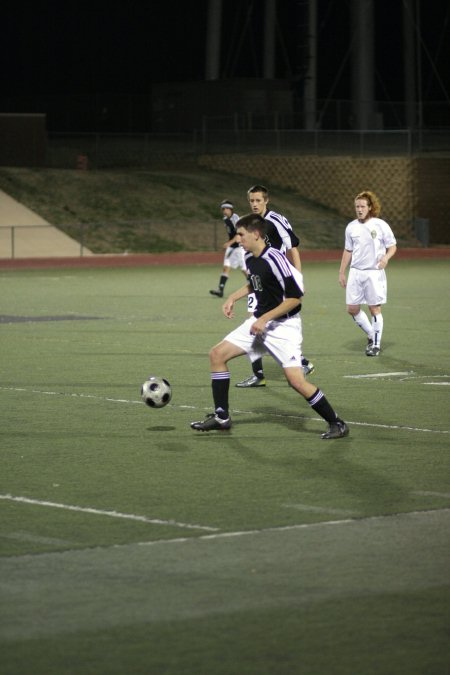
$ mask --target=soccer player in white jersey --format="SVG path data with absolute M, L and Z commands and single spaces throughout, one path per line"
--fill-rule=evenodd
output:
M 228 297 L 222 308 L 226 317 L 232 319 L 234 315 L 234 303 L 252 292 L 256 295 L 257 305 L 254 313 L 210 350 L 210 370 L 214 411 L 203 420 L 192 422 L 191 427 L 195 430 L 204 432 L 229 430 L 232 425 L 229 409 L 229 395 L 230 375 L 228 361 L 246 354 L 252 361 L 267 353 L 273 356 L 282 368 L 288 382 L 329 425 L 329 429 L 320 436 L 324 439 L 336 439 L 349 435 L 348 426 L 336 413 L 321 390 L 315 385 L 305 379 L 301 358 L 302 328 L 300 313 L 303 293 L 303 281 L 301 273 L 292 266 L 281 252 L 268 244 L 265 237 L 268 224 L 261 215 L 250 213 L 237 222 L 237 234 L 246 253 L 245 259 L 248 272 L 248 283 Z
M 268 221 L 266 240 L 270 245 L 285 254 L 289 261 L 301 273 L 301 261 L 298 247 L 300 242 L 287 218 L 281 214 L 274 211 L 268 207 L 269 197 L 268 189 L 263 185 L 256 184 L 247 190 L 247 198 L 252 212 L 261 216 Z M 262 387 L 266 385 L 263 368 L 262 359 L 259 359 L 252 363 L 253 375 L 236 384 L 238 388 Z M 302 365 L 306 376 L 314 371 L 314 364 L 302 355 Z M 254 297 L 252 293 L 249 297 L 249 312 L 254 310 Z
M 347 310 L 355 322 L 367 334 L 366 356 L 375 357 L 380 355 L 384 320 L 380 307 L 387 302 L 387 282 L 385 269 L 389 261 L 395 254 L 397 249 L 395 236 L 390 226 L 379 217 L 381 205 L 377 196 L 372 191 L 363 191 L 356 196 L 354 203 L 357 218 L 347 225 L 345 232 L 345 243 L 339 273 L 339 283 L 346 291 Z M 367 304 L 372 319 L 361 308 L 361 304 Z M 350 271 L 346 280 L 346 270 L 350 264 Z

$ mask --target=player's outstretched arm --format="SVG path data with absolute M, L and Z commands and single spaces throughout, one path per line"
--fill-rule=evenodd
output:
M 234 292 L 230 295 L 222 306 L 222 310 L 224 314 L 227 318 L 233 318 L 234 314 L 233 310 L 235 302 L 244 297 L 247 297 L 252 290 L 248 284 L 247 284 Z

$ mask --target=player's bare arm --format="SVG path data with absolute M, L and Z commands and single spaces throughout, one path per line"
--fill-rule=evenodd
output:
M 286 256 L 291 263 L 297 270 L 301 272 L 301 262 L 300 255 L 299 251 L 297 247 L 292 247 L 286 251 Z
M 234 312 L 233 310 L 235 302 L 239 300 L 244 297 L 247 297 L 252 291 L 251 286 L 247 284 L 242 287 L 230 295 L 222 306 L 222 310 L 225 316 L 230 319 L 234 317 Z
M 223 248 L 226 249 L 230 247 L 232 247 L 233 244 L 238 243 L 239 243 L 237 235 L 235 235 L 235 236 L 227 241 L 223 244 Z
M 389 261 L 395 254 L 397 250 L 397 246 L 393 245 L 393 246 L 388 247 L 384 256 L 382 256 L 378 262 L 378 268 L 381 269 L 385 269 L 387 266 Z
M 352 252 L 345 249 L 343 253 L 339 273 L 339 282 L 341 287 L 345 288 L 347 283 L 346 278 L 346 270 L 351 261 L 352 256 Z

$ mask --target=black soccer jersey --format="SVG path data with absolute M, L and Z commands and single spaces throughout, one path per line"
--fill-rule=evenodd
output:
M 235 237 L 236 233 L 236 229 L 235 225 L 238 219 L 237 215 L 233 214 L 232 218 L 225 217 L 223 218 L 225 227 L 228 235 L 228 239 L 231 240 Z M 239 242 L 235 242 L 229 246 L 231 246 L 231 248 L 235 248 L 239 246 Z
M 264 218 L 267 223 L 266 241 L 272 245 L 275 248 L 284 252 L 288 249 L 294 247 L 298 247 L 300 242 L 297 236 L 294 232 L 288 220 L 282 215 L 276 212 L 270 210 L 265 213 Z M 290 239 L 290 246 L 286 246 L 286 238 Z
M 293 316 L 299 312 L 301 308 L 300 300 L 304 293 L 301 283 L 301 275 L 287 260 L 283 253 L 268 245 L 259 257 L 255 257 L 250 253 L 246 253 L 245 261 L 248 272 L 248 278 L 257 299 L 257 307 L 254 313 L 256 318 L 275 308 L 287 298 L 299 298 L 299 305 L 283 317 Z

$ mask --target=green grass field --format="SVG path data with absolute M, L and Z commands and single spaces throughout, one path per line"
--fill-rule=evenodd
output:
M 389 268 L 389 303 L 384 310 L 385 326 L 382 357 L 371 360 L 364 355 L 365 337 L 345 313 L 344 293 L 337 283 L 337 263 L 310 263 L 305 270 L 307 293 L 303 309 L 304 351 L 317 367 L 310 379 L 321 387 L 350 428 L 349 438 L 326 442 L 319 438 L 326 425 L 286 383 L 277 364 L 266 358 L 266 389 L 238 390 L 232 384 L 251 373 L 245 358 L 231 362 L 233 429 L 228 433 L 196 434 L 188 425 L 212 410 L 207 350 L 247 314 L 243 302 L 232 322 L 221 316 L 221 301 L 207 293 L 216 286 L 220 270 L 210 266 L 101 269 L 20 270 L 1 272 L 1 370 L 0 575 L 1 579 L 0 672 L 4 675 L 285 675 L 448 674 L 450 470 L 450 369 L 448 292 L 450 277 L 449 261 L 412 262 L 397 260 Z M 140 385 L 149 373 L 166 376 L 174 389 L 171 403 L 161 411 L 147 408 L 140 400 Z M 228 291 L 242 283 L 237 271 L 229 280 Z

